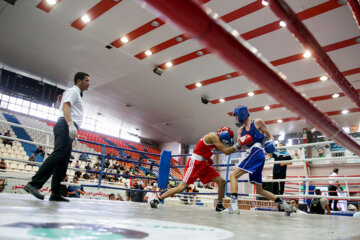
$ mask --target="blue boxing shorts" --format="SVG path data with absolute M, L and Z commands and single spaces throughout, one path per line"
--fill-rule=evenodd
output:
M 250 153 L 237 167 L 249 173 L 249 179 L 251 183 L 262 184 L 262 172 L 264 165 L 265 161 L 265 157 L 264 153 L 262 149 L 258 147 L 252 147 Z

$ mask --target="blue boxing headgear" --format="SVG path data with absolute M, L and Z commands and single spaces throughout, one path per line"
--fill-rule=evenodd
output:
M 232 145 L 234 144 L 233 140 L 234 134 L 232 130 L 228 127 L 222 127 L 218 129 L 217 134 L 219 137 L 221 142 L 228 145 Z
M 248 111 L 247 107 L 243 106 L 238 106 L 240 107 L 235 108 L 233 112 L 233 116 L 237 115 L 239 123 L 241 124 L 245 124 L 244 123 L 246 119 L 249 115 L 249 111 Z

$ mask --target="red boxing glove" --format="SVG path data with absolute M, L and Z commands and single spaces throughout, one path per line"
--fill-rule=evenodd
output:
M 244 146 L 242 145 L 251 145 L 253 141 L 253 139 L 251 135 L 247 134 L 246 135 L 239 137 L 238 138 L 238 143 L 239 141 L 240 145 Z

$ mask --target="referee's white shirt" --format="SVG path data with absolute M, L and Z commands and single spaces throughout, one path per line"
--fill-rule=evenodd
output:
M 64 103 L 69 102 L 71 105 L 71 116 L 72 120 L 78 125 L 76 126 L 80 128 L 82 122 L 83 116 L 83 106 L 82 99 L 80 95 L 81 91 L 79 87 L 75 85 L 74 86 L 66 90 L 63 94 L 62 100 L 60 106 L 60 116 L 58 117 L 64 117 L 64 114 L 62 109 Z
M 334 172 L 330 174 L 329 177 L 337 177 L 338 176 L 337 173 Z M 334 184 L 338 181 L 334 180 L 329 180 L 331 181 L 328 181 L 330 185 L 336 185 Z

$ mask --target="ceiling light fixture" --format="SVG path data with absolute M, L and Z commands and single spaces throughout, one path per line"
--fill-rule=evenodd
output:
M 89 15 L 86 14 L 81 17 L 81 18 L 84 23 L 87 23 L 91 21 L 91 17 L 90 19 Z
M 127 37 L 125 36 L 121 38 L 121 40 L 123 43 L 127 43 L 129 41 Z
M 340 96 L 337 92 L 336 94 L 333 94 L 332 97 L 333 98 L 335 99 L 339 97 Z
M 197 86 L 195 87 L 201 87 L 202 85 L 202 84 L 198 82 L 199 83 L 194 84 Z
M 321 76 L 320 79 L 321 81 L 325 81 L 328 80 L 328 77 L 325 75 Z
M 286 23 L 284 21 L 280 21 L 279 25 L 282 27 L 286 27 Z
M 47 3 L 52 6 L 56 4 L 58 2 L 55 0 L 47 0 Z
M 145 53 L 147 56 L 151 56 L 152 54 L 153 53 L 149 50 L 145 51 Z
M 254 93 L 253 92 L 249 92 L 248 95 L 248 96 L 252 97 L 250 96 L 254 96 Z
M 282 123 L 283 121 L 284 120 L 280 119 L 276 121 L 279 123 Z
M 172 67 L 174 65 L 170 62 L 167 62 L 166 65 L 168 68 Z
M 267 6 L 270 4 L 265 0 L 262 0 L 262 5 Z
M 265 106 L 264 108 L 265 110 L 269 110 L 271 108 L 269 106 Z
M 340 113 L 344 114 L 344 115 L 349 113 L 349 111 L 348 110 L 344 110 Z
M 225 99 L 219 99 L 219 102 L 223 103 L 224 101 L 225 103 Z
M 311 52 L 308 50 L 306 50 L 303 55 L 304 58 L 308 58 L 311 57 Z

